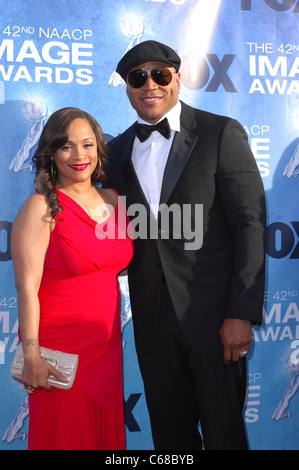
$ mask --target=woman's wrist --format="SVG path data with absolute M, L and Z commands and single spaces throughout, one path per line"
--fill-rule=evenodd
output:
M 40 355 L 40 351 L 39 344 L 38 340 L 33 338 L 27 338 L 23 343 L 24 359 L 27 360 L 35 357 Z

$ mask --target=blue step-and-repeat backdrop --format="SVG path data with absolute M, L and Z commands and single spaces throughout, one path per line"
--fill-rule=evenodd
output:
M 126 50 L 141 41 L 153 39 L 166 43 L 177 51 L 182 58 L 181 99 L 192 106 L 238 119 L 245 128 L 264 183 L 268 209 L 267 232 L 267 271 L 262 327 L 252 329 L 253 345 L 249 358 L 247 402 L 244 413 L 251 450 L 299 449 L 299 268 L 299 56 L 298 0 L 79 0 L 14 0 L 9 2 L 2 0 L 0 6 L 0 256 L 1 281 L 0 286 L 0 450 L 27 449 L 28 407 L 26 394 L 10 376 L 10 367 L 18 342 L 17 302 L 10 246 L 11 225 L 22 203 L 33 191 L 34 174 L 31 159 L 41 131 L 49 115 L 59 108 L 71 105 L 86 110 L 96 118 L 103 128 L 107 141 L 123 131 L 135 120 L 135 112 L 129 104 L 123 82 L 115 72 L 116 65 Z M 127 279 L 120 279 L 122 295 L 121 313 L 123 336 L 127 449 L 153 449 L 148 415 L 135 352 Z

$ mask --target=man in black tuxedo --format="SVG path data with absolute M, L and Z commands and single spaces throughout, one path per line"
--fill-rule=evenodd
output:
M 131 104 L 137 112 L 138 121 L 109 143 L 108 173 L 109 185 L 125 196 L 129 215 L 133 208 L 146 207 L 148 228 L 155 222 L 157 230 L 144 236 L 135 236 L 135 253 L 128 272 L 135 340 L 139 363 L 144 383 L 155 448 L 167 450 L 220 449 L 248 449 L 242 414 L 246 385 L 246 355 L 249 351 L 251 340 L 251 324 L 259 324 L 261 320 L 264 283 L 264 263 L 265 207 L 263 186 L 256 163 L 248 144 L 246 134 L 238 121 L 192 108 L 179 100 L 180 82 L 180 58 L 171 48 L 156 41 L 146 41 L 129 50 L 120 61 L 116 70 L 127 83 L 127 93 Z M 176 218 L 187 208 L 188 221 L 182 215 L 180 224 Z M 167 231 L 161 227 L 166 216 L 169 220 Z M 150 127 L 162 121 L 162 130 Z M 182 211 L 171 217 L 173 207 Z M 201 215 L 201 232 L 198 223 Z M 140 226 L 134 228 L 140 234 Z

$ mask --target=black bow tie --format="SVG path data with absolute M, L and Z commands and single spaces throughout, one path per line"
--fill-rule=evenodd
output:
M 156 130 L 167 139 L 169 139 L 171 135 L 171 132 L 169 124 L 169 123 L 166 117 L 162 121 L 157 124 L 153 125 L 149 125 L 137 123 L 136 122 L 135 127 L 136 133 L 140 141 L 143 142 L 148 139 L 152 132 Z

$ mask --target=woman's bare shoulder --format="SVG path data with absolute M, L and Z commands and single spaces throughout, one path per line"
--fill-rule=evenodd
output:
M 50 222 L 51 220 L 50 210 L 44 195 L 39 193 L 37 193 L 28 197 L 24 202 L 19 211 L 15 220 L 23 219 L 26 218 L 32 221 L 32 222 L 36 221 Z
M 118 194 L 116 190 L 109 188 L 101 188 L 97 190 L 105 202 L 106 204 L 110 204 L 111 205 L 115 208 L 118 202 L 119 195 Z

